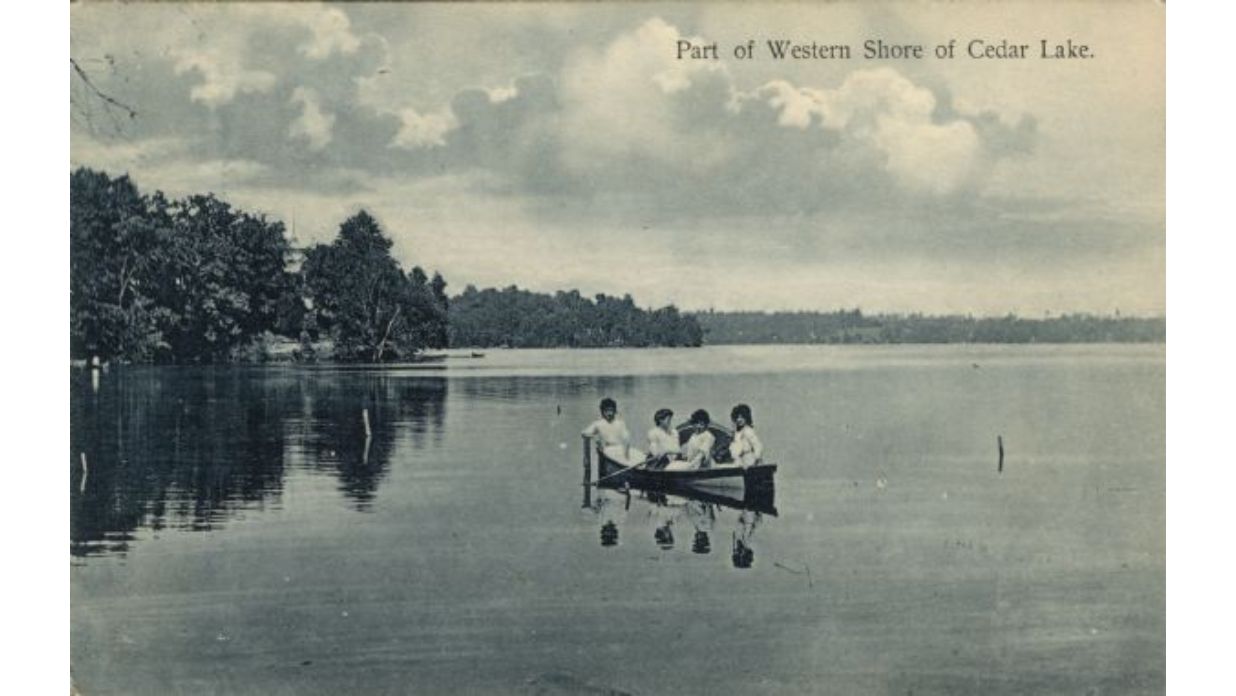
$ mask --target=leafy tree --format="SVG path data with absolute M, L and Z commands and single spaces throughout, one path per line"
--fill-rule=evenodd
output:
M 158 304 L 170 313 L 162 331 L 174 361 L 214 362 L 227 360 L 261 333 L 275 329 L 280 302 L 294 289 L 294 280 L 284 267 L 290 251 L 282 223 L 236 210 L 212 195 L 197 195 L 158 207 L 156 215 L 169 230 L 165 247 L 158 257 L 159 284 L 154 295 Z
M 161 245 L 161 232 L 149 214 L 152 202 L 142 197 L 127 175 L 114 179 L 104 173 L 83 168 L 72 172 L 70 182 L 70 351 L 77 358 L 96 356 L 105 359 L 119 357 L 139 359 L 149 357 L 164 344 L 157 325 L 167 314 L 152 303 L 149 294 L 153 284 L 152 265 L 157 262 Z
M 294 279 L 284 268 L 289 249 L 281 223 L 238 211 L 210 194 L 171 202 L 160 193 L 143 197 L 126 175 L 115 179 L 88 169 L 78 169 L 71 174 L 70 329 L 73 356 L 140 361 L 206 362 L 233 359 L 258 335 L 275 328 L 278 304 L 295 291 Z
M 362 211 L 343 223 L 336 239 L 329 245 L 318 245 L 308 251 L 302 270 L 306 293 L 312 305 L 318 326 L 334 337 L 336 358 L 380 362 L 389 358 L 409 357 L 419 349 L 441 344 L 445 329 L 446 307 L 436 301 L 432 285 L 420 267 L 407 277 L 390 253 L 392 242 L 384 236 L 377 221 L 367 212 Z

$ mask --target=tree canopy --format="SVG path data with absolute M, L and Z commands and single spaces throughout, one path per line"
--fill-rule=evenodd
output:
M 236 210 L 211 194 L 170 201 L 160 192 L 142 196 L 126 175 L 115 179 L 85 168 L 71 173 L 70 200 L 70 320 L 71 352 L 74 356 L 137 361 L 216 362 L 231 359 L 257 335 L 274 327 L 278 303 L 296 287 L 285 266 L 290 249 L 281 223 Z
M 447 315 L 446 281 L 436 273 L 432 282 L 418 266 L 407 275 L 390 253 L 392 242 L 383 234 L 377 221 L 367 211 L 361 211 L 343 223 L 335 240 L 330 245 L 317 245 L 307 252 L 302 271 L 306 296 L 311 303 L 315 326 L 329 334 L 334 341 L 336 359 L 378 361 L 408 357 L 425 348 L 445 347 Z

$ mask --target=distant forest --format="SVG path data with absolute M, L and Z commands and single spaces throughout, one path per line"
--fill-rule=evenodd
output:
M 551 295 L 534 293 L 511 286 L 502 290 L 479 290 L 469 285 L 462 294 L 451 301 L 449 334 L 451 346 L 566 347 L 603 347 L 698 346 L 702 344 L 703 332 L 694 317 L 681 315 L 674 306 L 648 311 L 638 308 L 629 294 L 619 298 L 598 294 L 594 301 L 584 297 L 577 291 L 561 292 Z
M 705 342 L 709 344 L 770 344 L 785 343 L 810 344 L 985 343 L 1097 343 L 1106 342 L 1141 343 L 1165 341 L 1166 319 L 1159 318 L 1106 317 L 1080 314 L 1034 319 L 1021 318 L 1011 315 L 995 318 L 978 318 L 967 316 L 936 316 L 888 314 L 865 315 L 858 309 L 830 312 L 705 312 L 693 314 L 705 332 Z

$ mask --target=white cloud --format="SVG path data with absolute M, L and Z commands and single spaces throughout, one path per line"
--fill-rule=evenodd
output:
M 408 149 L 427 148 L 445 146 L 445 135 L 458 126 L 455 115 L 448 108 L 434 113 L 422 114 L 411 108 L 400 110 L 401 127 L 390 146 Z
M 514 84 L 502 87 L 485 89 L 492 103 L 501 103 L 517 97 L 520 92 Z
M 107 142 L 101 141 L 80 133 L 74 133 L 71 139 L 70 166 L 87 166 L 100 168 L 112 171 L 128 171 L 149 163 L 184 154 L 188 148 L 186 141 L 176 137 L 163 137 Z
M 84 135 L 74 135 L 72 144 L 70 162 L 71 167 L 88 167 L 105 171 L 113 175 L 126 173 L 132 176 L 141 191 L 148 192 L 158 189 L 175 196 L 209 192 L 224 193 L 235 187 L 244 185 L 255 178 L 269 173 L 269 168 L 261 163 L 246 159 L 189 159 L 185 157 L 191 144 L 179 138 L 153 138 L 135 141 L 103 142 Z
M 621 35 L 601 51 L 585 50 L 565 69 L 562 82 L 564 138 L 569 146 L 566 165 L 576 169 L 587 169 L 596 165 L 598 157 L 625 157 L 636 155 L 667 163 L 714 162 L 725 156 L 716 139 L 678 127 L 671 98 L 710 76 L 721 76 L 725 71 L 719 62 L 676 60 L 675 43 L 681 39 L 705 44 L 701 37 L 684 37 L 677 29 L 659 18 L 652 18 L 633 32 Z
M 299 87 L 294 90 L 291 99 L 291 103 L 299 103 L 302 107 L 302 114 L 290 124 L 289 133 L 293 138 L 303 138 L 307 140 L 311 150 L 320 151 L 332 140 L 332 131 L 336 116 L 323 112 L 320 97 L 312 88 Z
M 884 157 L 886 170 L 902 186 L 912 191 L 939 194 L 953 193 L 971 185 L 984 166 L 982 141 L 969 121 L 958 119 L 942 124 L 931 119 L 938 102 L 931 90 L 916 85 L 892 68 L 853 71 L 837 89 L 799 88 L 783 80 L 770 82 L 755 92 L 755 98 L 761 98 L 779 112 L 779 125 L 806 130 L 813 122 L 823 129 L 839 132 L 846 138 L 879 151 Z
M 346 14 L 339 9 L 322 7 L 304 17 L 303 20 L 313 34 L 312 40 L 301 47 L 303 53 L 311 59 L 323 59 L 336 52 L 347 54 L 355 53 L 360 45 L 360 39 L 351 32 L 350 22 Z
M 276 84 L 276 76 L 266 71 L 245 68 L 234 36 L 227 39 L 193 49 L 178 49 L 175 70 L 179 74 L 195 71 L 200 74 L 202 81 L 191 89 L 191 99 L 213 108 L 232 101 L 240 93 L 267 92 Z

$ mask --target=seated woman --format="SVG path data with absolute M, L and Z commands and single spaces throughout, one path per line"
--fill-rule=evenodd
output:
M 655 427 L 648 431 L 648 450 L 649 460 L 648 469 L 662 469 L 671 461 L 680 457 L 680 448 L 677 434 L 671 423 L 673 414 L 671 410 L 663 408 L 657 411 L 654 416 Z
M 729 447 L 730 453 L 735 464 L 742 466 L 750 466 L 762 464 L 763 447 L 755 431 L 750 407 L 745 404 L 738 404 L 732 409 L 731 418 L 734 425 L 734 435 Z
M 686 443 L 683 449 L 683 461 L 670 462 L 666 467 L 667 470 L 681 470 L 710 468 L 713 462 L 711 454 L 715 443 L 715 436 L 709 431 L 710 417 L 706 410 L 701 409 L 694 412 L 691 417 L 689 423 L 693 433 Z
M 630 448 L 630 433 L 623 420 L 617 416 L 617 404 L 613 399 L 607 397 L 602 400 L 599 407 L 601 418 L 593 422 L 582 431 L 582 437 L 594 439 L 598 449 L 609 458 L 622 464 L 626 464 L 634 458 L 641 461 L 644 454 Z

